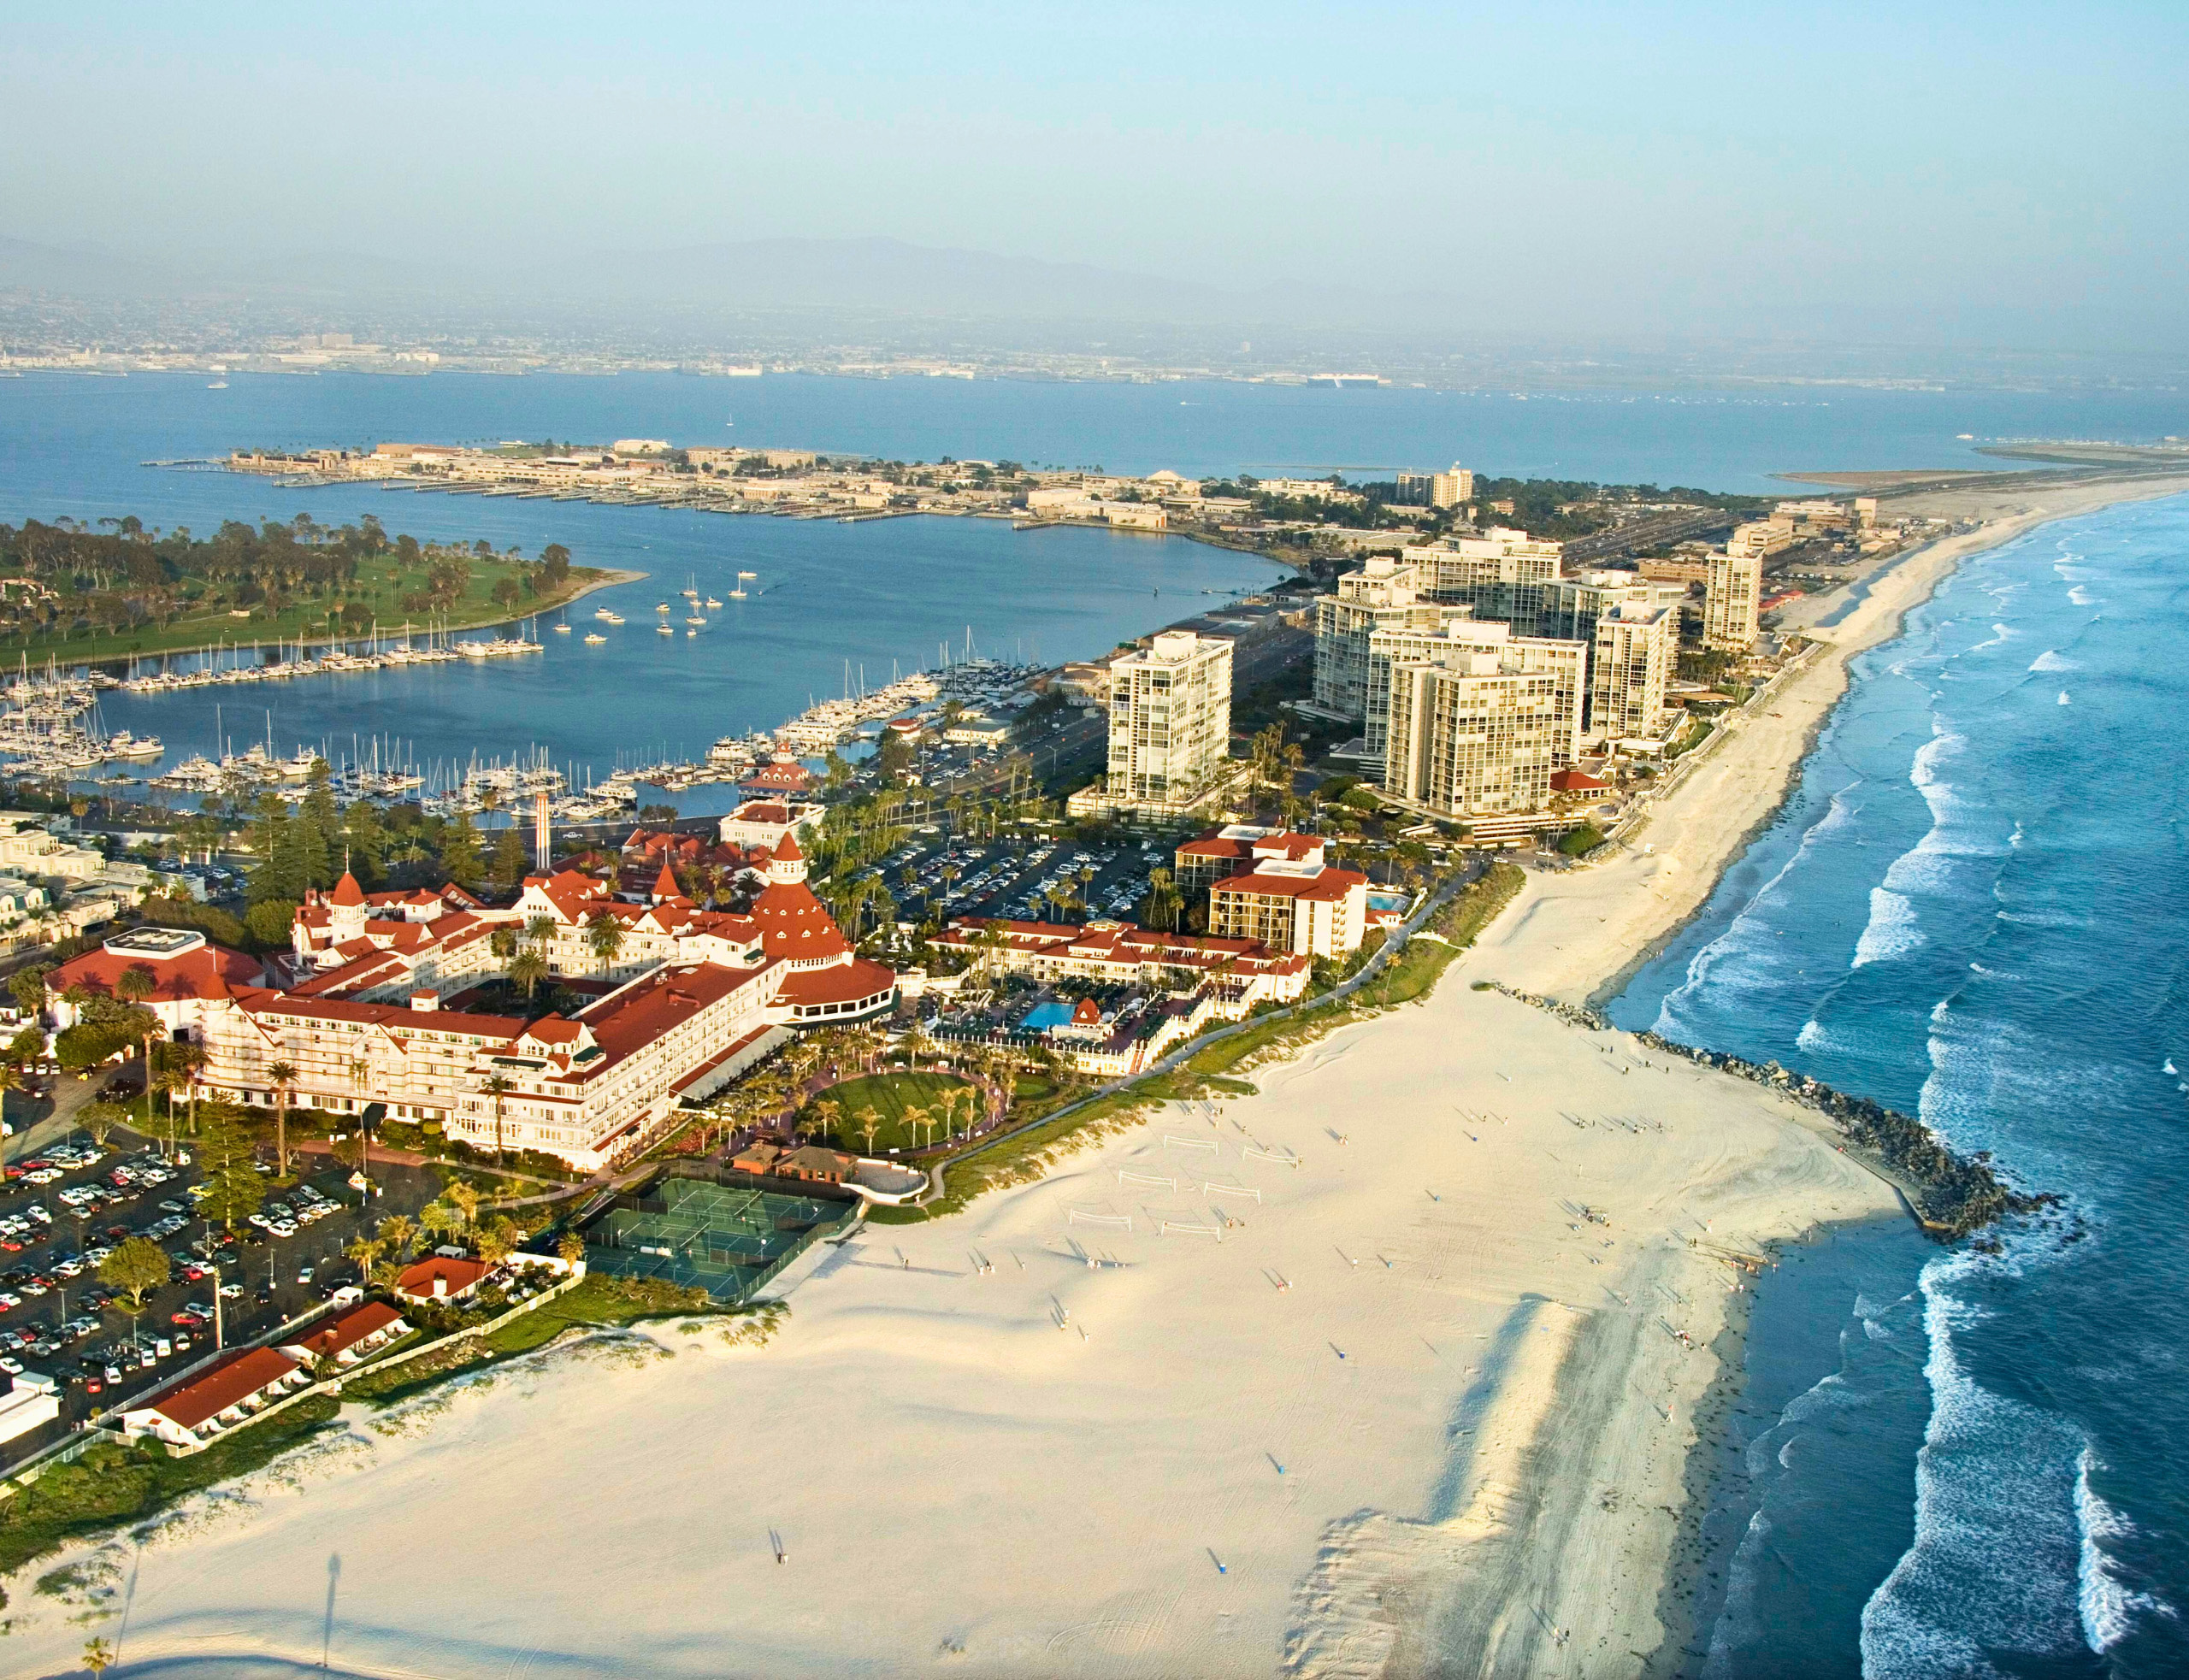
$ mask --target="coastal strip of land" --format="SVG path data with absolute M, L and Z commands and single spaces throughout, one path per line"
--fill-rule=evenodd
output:
M 1683 1584 L 1702 1563 L 1688 1524 L 1693 1449 L 1720 1426 L 1737 1384 L 1740 1325 L 1755 1270 L 1820 1223 L 1898 1216 L 1892 1189 L 1845 1152 L 1826 1117 L 1770 1089 L 1534 1008 L 1489 982 L 1578 1003 L 1597 993 L 1696 907 L 1746 836 L 1777 808 L 1857 648 L 1877 644 L 1969 552 L 2110 498 L 2084 485 L 2037 505 L 1962 512 L 1990 522 L 1877 575 L 1822 648 L 1706 752 L 1603 864 L 1538 877 L 1421 1002 L 1359 1020 L 1244 1075 L 1254 1093 L 1166 1105 L 947 1219 L 866 1231 L 811 1251 L 782 1281 L 792 1312 L 765 1347 L 695 1325 L 574 1341 L 405 1406 L 356 1412 L 303 1451 L 141 1531 L 52 1555 L 9 1581 L 9 1653 L 27 1672 L 65 1667 L 91 1629 L 122 1629 L 125 1661 L 272 1657 L 360 1673 L 500 1674 L 545 1662 L 631 1674 L 894 1672 L 939 1662 L 965 1674 L 1674 1674 L 1690 1667 Z

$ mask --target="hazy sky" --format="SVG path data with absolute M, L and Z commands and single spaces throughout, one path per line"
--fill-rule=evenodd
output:
M 1554 330 L 1740 332 L 2183 348 L 2189 233 L 2189 3 L 1542 6 L 1107 4 L 680 6 L 12 7 L 0 66 L 0 233 L 43 242 L 275 253 L 289 248 L 550 262 L 559 250 L 658 247 L 787 235 L 882 235 L 1249 287 L 1283 280 L 1450 292 L 1484 326 Z

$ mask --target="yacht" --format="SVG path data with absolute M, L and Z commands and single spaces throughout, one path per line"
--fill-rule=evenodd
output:
M 605 643 L 607 640 L 605 636 L 598 633 L 588 633 L 583 639 L 586 645 L 599 645 Z
M 666 614 L 671 611 L 670 604 L 665 601 L 658 604 L 655 610 L 658 613 Z
M 611 625 L 622 625 L 625 622 L 623 617 L 611 612 L 604 615 L 605 622 Z
M 571 626 L 566 622 L 558 623 L 553 627 L 556 633 L 560 634 L 570 634 L 572 629 Z
M 675 633 L 673 627 L 665 622 L 657 625 L 657 634 L 664 636 L 673 636 Z
M 684 622 L 689 626 L 696 627 L 704 625 L 706 622 L 704 617 L 696 616 L 688 616 Z
M 596 619 L 605 622 L 612 620 L 616 616 L 609 609 L 604 606 L 596 610 L 594 616 Z
M 135 737 L 125 729 L 111 736 L 105 743 L 106 756 L 110 758 L 133 760 L 153 759 L 161 757 L 164 750 L 162 741 L 157 736 Z
M 711 596 L 706 598 L 705 604 L 708 610 L 718 610 L 723 606 L 723 601 Z

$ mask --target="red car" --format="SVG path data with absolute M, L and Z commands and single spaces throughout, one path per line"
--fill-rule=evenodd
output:
M 202 1316 L 188 1311 L 177 1311 L 171 1315 L 170 1322 L 173 1325 L 192 1329 L 204 1327 L 208 1321 Z

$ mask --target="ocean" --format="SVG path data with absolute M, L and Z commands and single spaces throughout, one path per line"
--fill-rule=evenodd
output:
M 2180 1220 L 2189 1182 L 2189 901 L 2182 824 L 2189 770 L 2171 733 L 2189 694 L 2189 497 L 2116 508 L 2044 527 L 1963 564 L 1893 641 L 1866 653 L 1781 814 L 1727 874 L 1702 914 L 1612 1005 L 1619 1023 L 1787 1065 L 1921 1115 L 1962 1149 L 1988 1151 L 2019 1187 L 2062 1194 L 2064 1212 L 2011 1224 L 1996 1252 L 1928 1245 L 1902 1226 L 1849 1231 L 1792 1251 L 1758 1296 L 1747 1401 L 1727 1447 L 1709 1524 L 1734 1557 L 1706 1640 L 1711 1676 L 2162 1676 L 2189 1673 L 2189 1473 L 2178 1448 L 2189 1430 L 2189 1251 Z

